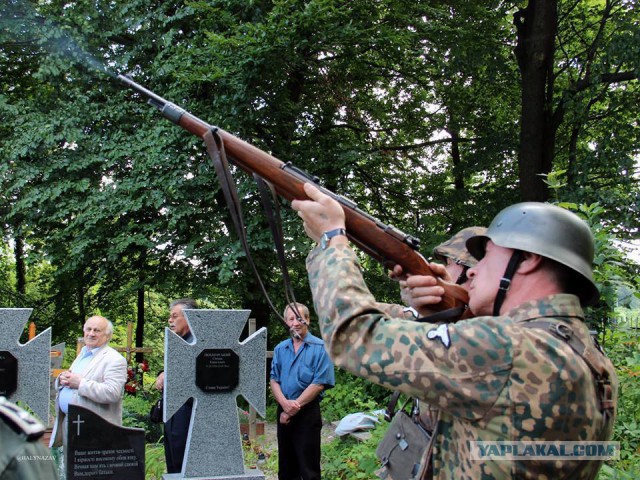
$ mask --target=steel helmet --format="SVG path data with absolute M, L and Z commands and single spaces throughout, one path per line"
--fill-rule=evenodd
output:
M 466 241 L 466 246 L 470 253 L 479 260 L 484 257 L 487 238 L 502 247 L 534 253 L 551 259 L 567 267 L 577 274 L 569 292 L 577 295 L 584 306 L 596 303 L 599 298 L 599 292 L 593 280 L 592 265 L 594 254 L 594 237 L 588 225 L 575 214 L 561 207 L 539 202 L 524 202 L 507 207 L 497 214 L 484 235 L 472 237 Z
M 472 256 L 467 249 L 466 242 L 470 237 L 484 235 L 487 229 L 484 227 L 475 226 L 463 229 L 446 241 L 440 244 L 433 249 L 433 256 L 437 259 L 445 263 L 448 257 L 457 263 L 468 267 L 472 267 L 477 263 L 477 259 Z

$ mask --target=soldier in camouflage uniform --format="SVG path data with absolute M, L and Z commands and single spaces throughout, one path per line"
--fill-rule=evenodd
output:
M 326 248 L 314 248 L 306 262 L 315 305 L 326 346 L 336 365 L 381 385 L 421 399 L 440 409 L 432 455 L 434 478 L 449 479 L 558 478 L 595 479 L 601 461 L 555 460 L 551 457 L 538 457 L 532 460 L 472 460 L 471 455 L 472 441 L 603 441 L 611 438 L 617 393 L 617 380 L 611 362 L 596 348 L 585 325 L 583 307 L 597 301 L 599 295 L 592 278 L 593 238 L 588 226 L 575 215 L 558 207 L 535 202 L 513 205 L 498 214 L 484 236 L 471 237 L 465 245 L 480 262 L 469 270 L 470 308 L 478 317 L 438 326 L 397 320 L 382 311 L 365 285 L 357 258 L 344 235 L 330 232 L 345 228 L 343 207 L 308 183 L 304 188 L 310 200 L 293 202 L 308 235 Z
M 51 453 L 39 440 L 45 430 L 41 423 L 28 413 L 2 397 L 0 397 L 0 480 L 55 480 L 59 478 L 56 466 L 52 458 Z

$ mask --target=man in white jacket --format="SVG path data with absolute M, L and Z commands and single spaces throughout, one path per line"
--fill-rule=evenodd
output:
M 84 346 L 68 370 L 60 374 L 56 381 L 56 388 L 58 392 L 56 400 L 56 420 L 50 446 L 55 447 L 66 444 L 66 415 L 70 404 L 78 405 L 89 409 L 110 422 L 118 425 L 122 425 L 122 403 L 124 388 L 127 378 L 127 366 L 125 358 L 115 350 L 107 345 L 113 333 L 113 324 L 105 318 L 100 316 L 91 316 L 84 324 Z

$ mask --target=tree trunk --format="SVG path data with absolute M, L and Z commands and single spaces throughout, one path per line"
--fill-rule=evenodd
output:
M 546 201 L 549 193 L 543 177 L 551 171 L 555 148 L 555 128 L 552 121 L 553 74 L 554 43 L 557 30 L 557 0 L 530 0 L 526 8 L 518 11 L 514 16 L 514 23 L 517 29 L 518 37 L 515 53 L 520 68 L 522 88 L 522 106 L 520 132 L 519 171 L 520 189 L 522 201 Z
M 144 286 L 137 289 L 137 319 L 136 324 L 135 347 L 138 348 L 143 348 L 145 314 L 144 303 L 144 299 L 145 291 Z M 144 353 L 140 352 L 136 352 L 136 361 L 139 365 L 144 359 Z
M 19 295 L 23 297 L 26 293 L 26 265 L 24 259 L 24 240 L 20 235 L 16 235 L 14 239 L 15 243 L 14 253 L 16 274 L 16 290 Z

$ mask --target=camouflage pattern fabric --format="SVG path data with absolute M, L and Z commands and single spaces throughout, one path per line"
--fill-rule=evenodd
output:
M 57 480 L 59 475 L 50 450 L 40 443 L 40 439 L 45 431 L 44 426 L 36 419 L 24 410 L 0 396 L 0 480 Z
M 466 241 L 470 238 L 476 236 L 482 236 L 486 234 L 487 229 L 484 227 L 475 226 L 463 229 L 446 241 L 440 244 L 433 249 L 433 256 L 438 260 L 446 264 L 447 258 L 451 259 L 458 263 L 468 267 L 472 267 L 477 264 L 477 259 L 470 254 L 466 247 Z
M 348 246 L 335 246 L 326 250 L 314 249 L 306 261 L 317 315 L 328 352 L 336 365 L 373 382 L 423 400 L 440 410 L 433 456 L 434 479 L 493 479 L 516 478 L 554 479 L 558 478 L 593 479 L 601 463 L 594 461 L 555 461 L 542 459 L 534 461 L 475 461 L 470 458 L 469 441 L 556 441 L 605 440 L 610 438 L 613 425 L 600 411 L 593 376 L 585 362 L 565 343 L 544 330 L 522 326 L 528 320 L 544 317 L 548 320 L 558 319 L 570 327 L 585 345 L 592 345 L 578 298 L 568 294 L 555 295 L 523 304 L 500 317 L 478 317 L 450 324 L 432 325 L 399 320 L 388 315 L 389 308 L 377 303 L 365 285 L 355 253 Z M 617 395 L 617 383 L 612 363 L 598 353 L 613 378 L 614 399 Z

